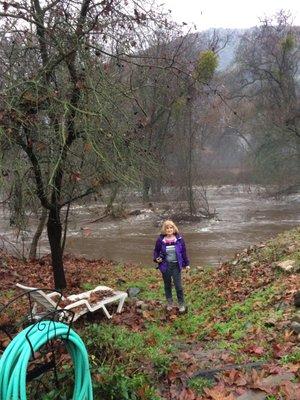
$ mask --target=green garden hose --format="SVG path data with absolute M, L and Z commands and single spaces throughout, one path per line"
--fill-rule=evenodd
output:
M 32 349 L 35 353 L 45 344 L 50 340 L 56 338 L 65 339 L 67 349 L 71 356 L 74 367 L 75 375 L 75 382 L 72 400 L 93 400 L 92 385 L 87 352 L 84 344 L 80 337 L 68 326 L 60 322 L 46 321 L 42 321 L 39 323 L 28 327 L 21 332 L 13 339 L 4 352 L 0 360 L 0 400 L 26 400 L 26 376 L 28 363 L 32 355 Z

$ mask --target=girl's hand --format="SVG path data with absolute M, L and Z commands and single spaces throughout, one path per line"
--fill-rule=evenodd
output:
M 159 258 L 156 258 L 157 263 L 161 263 L 163 261 L 161 257 L 157 257 Z

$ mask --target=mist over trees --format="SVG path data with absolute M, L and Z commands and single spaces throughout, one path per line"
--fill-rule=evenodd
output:
M 210 216 L 211 212 L 206 195 L 207 185 L 230 183 L 259 183 L 277 192 L 296 190 L 299 185 L 300 148 L 299 113 L 299 28 L 291 24 L 291 18 L 283 12 L 273 19 L 264 20 L 255 28 L 241 32 L 224 30 L 187 34 L 164 13 L 149 2 L 105 0 L 99 3 L 92 0 L 58 1 L 23 0 L 17 3 L 1 3 L 0 91 L 1 200 L 10 214 L 11 225 L 24 230 L 32 212 L 40 217 L 40 224 L 35 235 L 31 256 L 35 257 L 36 244 L 46 222 L 56 287 L 61 289 L 66 285 L 62 259 L 67 231 L 68 212 L 71 206 L 80 202 L 106 202 L 106 213 L 113 213 L 113 204 L 124 190 L 138 190 L 138 197 L 145 202 L 167 199 L 164 190 L 168 188 L 168 199 L 176 199 L 183 211 L 191 215 Z M 226 63 L 221 57 L 226 53 Z
M 252 149 L 253 176 L 257 182 L 267 185 L 275 185 L 277 191 L 292 190 L 299 187 L 299 174 L 300 160 L 299 145 L 300 135 L 299 66 L 300 55 L 299 50 L 299 28 L 291 25 L 291 18 L 282 12 L 272 19 L 264 19 L 261 25 L 246 33 L 242 36 L 236 52 L 235 64 L 231 72 L 232 82 L 231 93 L 236 102 L 235 108 L 239 107 L 242 123 L 239 123 L 236 118 L 232 123 L 248 139 Z

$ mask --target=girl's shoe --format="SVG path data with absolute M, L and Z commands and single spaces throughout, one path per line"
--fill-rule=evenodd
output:
M 171 311 L 173 308 L 173 303 L 172 302 L 168 302 L 166 306 L 166 310 L 169 311 Z
M 180 305 L 179 308 L 179 313 L 184 313 L 186 310 L 186 306 L 184 305 Z

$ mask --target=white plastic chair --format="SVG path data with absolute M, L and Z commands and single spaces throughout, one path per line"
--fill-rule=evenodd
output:
M 76 321 L 79 317 L 88 312 L 94 312 L 97 310 L 102 309 L 109 320 L 113 316 L 107 311 L 106 305 L 118 301 L 117 313 L 121 313 L 125 300 L 128 296 L 126 292 L 117 291 L 105 286 L 98 286 L 94 289 L 83 293 L 66 297 L 61 296 L 58 301 L 53 300 L 53 298 L 59 296 L 59 292 L 55 292 L 47 293 L 41 289 L 27 286 L 17 283 L 16 286 L 26 292 L 28 292 L 34 301 L 45 309 L 45 311 L 51 312 L 56 311 L 65 310 L 74 312 L 73 321 Z M 90 294 L 102 291 L 112 291 L 113 294 L 99 301 L 94 304 L 90 304 L 89 299 Z M 59 301 L 69 301 L 73 302 L 63 307 L 59 306 Z M 33 314 L 35 314 L 36 306 L 33 307 Z M 77 307 L 81 308 L 73 311 Z

